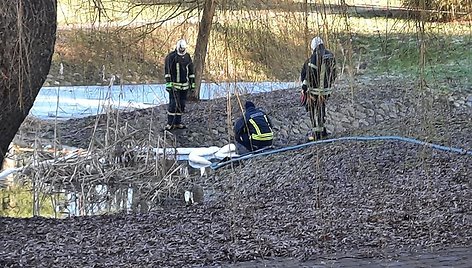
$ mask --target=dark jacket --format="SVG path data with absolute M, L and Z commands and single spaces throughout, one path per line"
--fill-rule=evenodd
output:
M 324 62 L 325 70 L 323 81 L 323 88 L 330 88 L 334 82 L 336 78 L 336 61 L 333 53 L 328 50 L 323 47 L 325 46 L 320 46 L 314 50 L 310 58 L 305 61 L 302 68 L 301 75 L 301 79 L 302 83 L 310 88 L 320 88 L 321 77 L 320 70 L 322 70 L 322 65 Z
M 272 123 L 268 116 L 261 110 L 257 108 L 251 107 L 246 110 L 246 111 L 243 117 L 239 118 L 234 127 L 235 137 L 236 141 L 242 144 L 251 151 L 258 149 L 265 146 L 271 146 L 273 139 Z
M 194 65 L 190 55 L 186 53 L 182 56 L 178 55 L 177 51 L 175 50 L 167 55 L 165 59 L 165 79 L 167 83 L 172 82 L 173 87 L 178 90 L 187 90 L 195 81 Z

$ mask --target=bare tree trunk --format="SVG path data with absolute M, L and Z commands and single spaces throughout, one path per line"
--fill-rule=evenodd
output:
M 195 67 L 196 83 L 195 96 L 192 96 L 196 99 L 199 99 L 203 71 L 205 64 L 205 59 L 206 57 L 209 38 L 216 6 L 216 0 L 205 0 L 205 2 L 202 14 L 202 18 L 200 23 L 199 28 L 195 50 L 194 61 Z
M 57 22 L 56 23 L 57 5 L 56 0 L 1 0 L 0 5 L 0 104 L 1 109 L 0 118 L 0 167 L 2 163 L 9 146 L 24 119 L 28 114 L 41 87 L 45 81 L 50 68 L 55 43 Z

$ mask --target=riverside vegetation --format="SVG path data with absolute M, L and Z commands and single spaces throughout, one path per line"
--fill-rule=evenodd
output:
M 366 17 L 319 11 L 310 16 L 308 29 L 302 30 L 303 16 L 295 12 L 291 6 L 277 10 L 256 9 L 252 10 L 237 9 L 219 12 L 225 19 L 216 20 L 211 37 L 206 69 L 204 74 L 206 81 L 297 81 L 299 70 L 307 52 L 305 43 L 315 34 L 324 34 L 337 57 L 340 72 L 339 89 L 349 96 L 343 100 L 347 106 L 332 104 L 329 114 L 331 132 L 348 134 L 353 128 L 371 127 L 377 121 L 397 116 L 404 117 L 413 106 L 397 98 L 403 91 L 435 92 L 429 98 L 440 92 L 456 107 L 468 107 L 471 102 L 470 90 L 471 54 L 466 51 L 471 43 L 470 24 L 459 22 L 446 23 L 428 22 L 421 29 L 417 22 L 399 18 Z M 181 24 L 169 22 L 148 32 L 149 28 L 139 24 L 128 25 L 112 13 L 107 13 L 107 20 L 82 21 L 84 14 L 89 18 L 87 11 L 74 13 L 71 4 L 65 8 L 63 1 L 58 9 L 70 12 L 59 16 L 60 25 L 52 67 L 46 85 L 108 85 L 112 74 L 119 78 L 114 82 L 123 84 L 142 83 L 162 83 L 162 59 L 173 46 L 174 40 L 182 36 L 195 41 L 196 23 L 185 22 Z M 92 127 L 97 119 L 93 118 L 70 120 L 65 124 L 52 125 L 47 122 L 38 125 L 25 123 L 18 135 L 36 136 L 28 139 L 37 141 L 37 136 L 83 148 L 88 148 L 94 139 L 94 146 L 108 147 L 114 144 L 108 122 Z M 303 120 L 295 128 L 290 120 L 306 119 L 296 105 L 289 115 L 274 116 L 278 124 L 278 146 L 301 142 L 310 122 Z M 186 139 L 173 142 L 176 146 L 214 145 L 223 146 L 227 139 L 216 139 L 201 140 L 200 136 L 230 137 L 232 128 L 223 124 L 211 127 L 204 124 L 202 129 L 192 131 Z M 394 109 L 390 103 L 360 103 L 360 90 L 376 88 L 391 88 L 381 94 L 396 95 Z M 149 119 L 138 121 L 133 134 L 141 140 L 149 136 L 147 124 L 154 124 L 158 133 L 164 113 L 161 106 Z M 260 100 L 260 105 L 275 113 L 287 110 L 276 104 L 283 102 L 272 94 Z M 222 116 L 228 108 L 228 116 L 234 117 L 239 114 L 237 103 L 230 109 L 219 101 L 205 109 L 217 109 Z M 128 121 L 136 116 L 149 113 L 137 111 L 136 115 L 127 115 L 122 120 Z M 202 118 L 206 118 L 205 112 L 192 112 Z M 287 93 L 288 101 L 298 97 Z M 391 84 L 392 79 L 405 82 Z M 251 22 L 248 18 L 260 18 Z M 200 120 L 193 115 L 191 120 Z M 148 21 L 151 17 L 145 17 L 143 21 Z M 214 120 L 224 122 L 224 118 Z M 287 122 L 283 116 L 291 119 Z M 115 133 L 115 140 L 120 134 Z
M 328 253 L 356 258 L 390 258 L 410 251 L 472 246 L 471 156 L 433 150 L 428 147 L 390 141 L 340 143 L 320 145 L 249 160 L 238 166 L 229 166 L 202 176 L 185 172 L 185 166 L 140 156 L 135 165 L 110 164 L 102 166 L 102 159 L 110 159 L 119 141 L 125 148 L 170 146 L 219 145 L 231 141 L 231 121 L 241 113 L 239 104 L 249 98 L 269 111 L 276 127 L 277 147 L 295 145 L 303 141 L 308 127 L 308 116 L 298 104 L 298 88 L 260 94 L 236 95 L 230 98 L 189 103 L 189 112 L 183 116 L 189 121 L 189 129 L 171 134 L 162 131 L 166 106 L 130 112 L 110 111 L 103 115 L 57 123 L 32 120 L 22 126 L 21 133 L 28 134 L 17 138 L 27 144 L 33 141 L 40 149 L 55 143 L 88 149 L 88 153 L 71 159 L 37 167 L 33 173 L 22 174 L 21 179 L 33 179 L 33 193 L 49 192 L 27 204 L 62 204 L 64 196 L 53 196 L 64 187 L 72 187 L 84 203 L 84 213 L 90 216 L 94 206 L 113 204 L 104 215 L 51 219 L 36 217 L 29 219 L 1 218 L 4 251 L 0 253 L 0 264 L 13 267 L 22 265 L 71 266 L 170 267 L 219 266 L 253 260 L 284 259 L 292 258 L 302 261 L 318 259 Z M 471 45 L 470 25 L 455 23 L 427 23 L 425 28 L 418 28 L 416 22 L 386 18 L 355 18 L 328 14 L 323 20 L 331 22 L 327 40 L 337 56 L 341 74 L 328 107 L 328 123 L 335 137 L 354 135 L 400 135 L 472 151 L 472 98 L 470 78 L 471 55 L 466 50 Z M 195 25 L 183 24 L 139 39 L 142 28 L 117 33 L 113 27 L 94 33 L 91 28 L 60 31 L 49 84 L 108 84 L 110 75 L 120 75 L 120 83 L 159 83 L 162 76 L 162 58 L 179 36 L 184 35 L 192 41 Z M 271 16 L 269 12 L 254 11 L 267 27 L 236 19 L 217 21 L 211 37 L 205 77 L 209 81 L 296 81 L 311 37 L 323 28 L 312 19 L 308 36 L 298 24 L 282 23 L 288 16 Z M 99 195 L 96 185 L 130 184 L 135 193 L 131 213 L 114 214 L 113 205 L 123 201 L 110 192 Z M 204 204 L 186 207 L 182 199 L 183 191 L 197 184 L 204 189 Z M 39 149 L 33 156 L 52 159 L 56 156 Z M 60 63 L 64 66 L 63 79 L 59 78 Z M 94 42 L 103 46 L 95 49 Z
M 300 4 L 287 4 L 283 1 L 272 10 L 263 8 L 251 10 L 229 6 L 217 12 L 210 39 L 203 79 L 211 82 L 234 81 L 298 81 L 301 65 L 309 53 L 309 42 L 314 35 L 322 35 L 329 48 L 335 52 L 341 72 L 350 76 L 361 73 L 375 75 L 389 74 L 403 76 L 423 77 L 431 86 L 446 89 L 451 86 L 470 83 L 472 55 L 468 52 L 471 42 L 472 27 L 470 22 L 453 22 L 449 23 L 429 22 L 420 23 L 400 18 L 378 17 L 366 17 L 349 13 L 335 13 L 331 8 L 307 10 L 313 13 L 307 18 L 300 11 Z M 128 84 L 135 83 L 150 84 L 163 82 L 163 61 L 165 56 L 174 46 L 175 41 L 182 37 L 189 41 L 191 55 L 195 45 L 198 26 L 194 21 L 171 20 L 157 27 L 149 14 L 152 10 L 136 16 L 134 25 L 130 20 L 134 18 L 132 12 L 124 19 L 123 12 L 108 10 L 107 17 L 99 18 L 87 14 L 95 9 L 79 6 L 86 11 L 73 13 L 74 1 L 61 4 L 59 10 L 69 10 L 59 18 L 59 26 L 53 63 L 46 85 L 85 85 L 108 84 L 112 74 L 118 78 L 117 83 Z M 114 9 L 128 10 L 126 6 L 118 6 Z

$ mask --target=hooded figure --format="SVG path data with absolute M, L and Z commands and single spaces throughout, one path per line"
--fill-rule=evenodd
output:
M 250 101 L 246 101 L 245 104 L 245 109 L 246 111 L 251 108 L 255 108 L 255 104 L 254 103 Z
M 312 129 L 308 135 L 308 140 L 318 140 L 328 135 L 325 125 L 326 101 L 330 95 L 332 86 L 336 78 L 336 61 L 333 53 L 325 48 L 323 40 L 319 37 L 314 37 L 311 42 L 312 55 L 307 59 L 303 65 L 301 73 L 302 89 L 302 96 L 301 100 L 302 104 L 310 114 L 310 118 L 312 123 Z
M 183 124 L 181 119 L 182 115 L 185 111 L 185 107 L 187 96 L 189 90 L 193 91 L 195 88 L 195 77 L 193 61 L 190 55 L 186 52 L 187 48 L 187 43 L 183 38 L 176 43 L 176 48 L 166 56 L 165 61 L 165 71 L 164 69 L 166 84 L 166 90 L 169 94 L 168 115 L 167 125 L 165 127 L 166 130 L 186 128 L 185 124 Z
M 265 112 L 255 107 L 254 103 L 250 101 L 246 101 L 245 106 L 245 112 L 243 116 L 237 120 L 234 127 L 234 131 L 237 149 L 239 154 L 242 154 L 272 146 L 273 140 L 273 133 L 271 121 Z

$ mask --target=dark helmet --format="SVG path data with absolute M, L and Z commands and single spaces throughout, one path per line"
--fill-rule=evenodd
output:
M 245 106 L 245 108 L 246 110 L 252 107 L 252 108 L 256 108 L 255 107 L 254 103 L 250 101 L 246 101 Z

